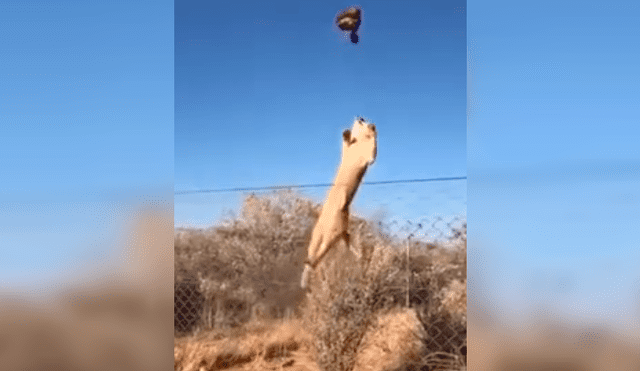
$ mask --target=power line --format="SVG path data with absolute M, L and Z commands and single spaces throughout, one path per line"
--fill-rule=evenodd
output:
M 236 188 L 214 189 L 182 191 L 177 191 L 173 194 L 178 195 L 204 193 L 236 192 L 241 191 L 249 191 L 272 190 L 280 189 L 301 188 L 306 188 L 329 187 L 334 185 L 331 183 L 324 184 L 314 184 L 300 185 L 278 186 L 258 187 Z M 457 177 L 445 177 L 421 179 L 399 180 L 368 182 L 363 182 L 362 185 L 372 185 L 389 184 L 406 183 L 427 182 L 461 180 L 467 179 L 466 175 Z

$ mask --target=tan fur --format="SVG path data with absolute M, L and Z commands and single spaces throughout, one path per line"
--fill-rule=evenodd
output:
M 322 260 L 326 253 L 342 239 L 349 245 L 349 236 L 347 232 L 349 216 L 349 207 L 369 165 L 374 162 L 377 154 L 377 135 L 375 125 L 367 123 L 361 118 L 357 118 L 354 122 L 352 129 L 343 131 L 342 160 L 337 172 L 333 186 L 330 190 L 312 234 L 301 282 L 301 288 L 307 288 L 310 274 Z

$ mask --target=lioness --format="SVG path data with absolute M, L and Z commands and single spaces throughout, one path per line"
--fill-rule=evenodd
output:
M 330 190 L 312 234 L 301 282 L 301 288 L 307 289 L 309 281 L 309 276 L 329 250 L 342 238 L 349 247 L 349 236 L 347 232 L 349 215 L 349 207 L 368 167 L 375 161 L 377 152 L 377 135 L 375 125 L 367 122 L 359 116 L 354 122 L 352 129 L 343 131 L 342 159 L 333 185 Z

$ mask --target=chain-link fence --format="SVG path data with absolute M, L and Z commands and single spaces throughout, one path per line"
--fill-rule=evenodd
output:
M 206 316 L 211 314 L 210 311 L 205 311 L 205 302 L 204 297 L 200 290 L 198 281 L 192 277 L 183 277 L 181 280 L 174 283 L 174 329 L 176 334 L 182 334 L 191 332 L 200 326 L 207 323 L 203 323 Z

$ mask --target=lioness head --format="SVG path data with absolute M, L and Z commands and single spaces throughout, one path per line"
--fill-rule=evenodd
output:
M 362 161 L 367 166 L 373 164 L 376 158 L 377 152 L 377 134 L 375 125 L 372 123 L 368 123 L 362 118 L 360 117 L 355 120 L 351 130 L 345 130 L 343 133 L 343 158 L 352 161 Z

